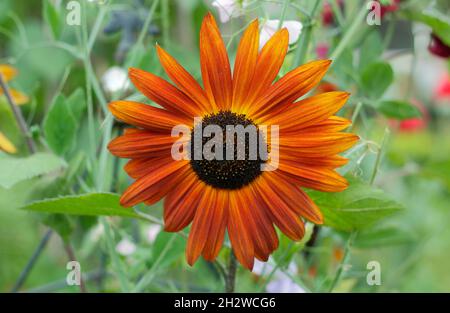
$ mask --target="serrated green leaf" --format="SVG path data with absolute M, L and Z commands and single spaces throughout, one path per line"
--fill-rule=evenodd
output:
M 43 125 L 45 137 L 49 146 L 56 154 L 61 155 L 68 151 L 73 145 L 75 140 L 77 127 L 77 123 L 71 111 L 68 106 L 65 97 L 62 95 L 58 95 L 55 99 L 44 121 L 44 125 Z
M 91 193 L 89 194 L 65 196 L 61 197 L 42 200 L 31 203 L 21 208 L 21 209 L 30 211 L 39 212 L 54 213 L 84 216 L 118 216 L 136 218 L 142 218 L 132 210 L 134 209 L 122 207 L 119 202 L 120 197 L 118 194 L 106 193 Z
M 411 104 L 404 101 L 389 100 L 387 101 L 382 101 L 378 103 L 376 107 L 378 111 L 384 115 L 389 118 L 397 119 L 401 120 L 413 118 L 420 117 L 421 113 L 417 107 Z
M 25 158 L 15 158 L 3 155 L 0 155 L 0 186 L 8 189 L 19 182 L 25 180 L 41 175 L 56 171 L 66 166 L 66 163 L 61 158 L 49 153 L 37 153 Z
M 386 91 L 393 81 L 394 77 L 394 73 L 391 66 L 387 63 L 381 62 L 376 62 L 370 64 L 363 69 L 361 76 L 361 81 L 364 91 L 370 98 L 375 99 L 379 99 Z
M 59 12 L 58 11 L 54 5 L 48 0 L 44 0 L 43 7 L 43 17 L 47 24 L 50 28 L 53 38 L 59 38 L 59 37 L 61 33 L 61 29 L 62 25 Z
M 316 191 L 310 191 L 309 194 L 321 210 L 324 216 L 324 225 L 329 226 L 338 230 L 349 232 L 366 228 L 383 219 L 399 211 L 403 208 L 400 204 L 394 201 L 381 190 L 361 182 L 352 179 L 348 188 L 342 192 L 334 193 L 324 193 Z
M 85 96 L 84 90 L 82 88 L 78 88 L 68 97 L 67 98 L 67 105 L 72 114 L 77 121 L 81 119 L 85 110 L 87 106 Z

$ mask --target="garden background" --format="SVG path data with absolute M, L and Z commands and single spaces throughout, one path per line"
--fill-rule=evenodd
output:
M 2 0 L 0 4 L 0 62 L 3 70 L 14 68 L 18 72 L 7 83 L 16 107 L 14 111 L 2 90 L 0 97 L 0 291 L 101 292 L 115 291 L 182 292 L 223 292 L 229 249 L 225 247 L 214 264 L 201 260 L 191 267 L 185 262 L 186 231 L 178 235 L 161 231 L 162 204 L 125 209 L 118 204 L 119 195 L 131 182 L 122 169 L 126 160 L 115 159 L 106 149 L 107 143 L 122 131 L 123 125 L 114 121 L 106 106 L 113 99 L 129 99 L 152 104 L 134 89 L 126 77 L 128 67 L 133 66 L 164 76 L 155 49 L 156 41 L 178 59 L 196 78 L 200 79 L 198 36 L 202 19 L 209 10 L 217 17 L 232 63 L 242 30 L 255 18 L 259 18 L 266 32 L 279 25 L 288 27 L 292 41 L 281 75 L 301 64 L 319 58 L 332 58 L 332 66 L 317 91 L 342 90 L 351 92 L 352 96 L 339 114 L 353 120 L 351 131 L 362 137 L 357 145 L 342 155 L 352 160 L 339 171 L 350 179 L 350 187 L 342 193 L 309 193 L 325 214 L 325 226 L 307 225 L 307 233 L 301 242 L 293 242 L 280 235 L 280 245 L 267 264 L 257 263 L 253 272 L 238 268 L 236 290 L 244 292 L 382 292 L 449 292 L 450 222 L 450 65 L 449 61 L 450 29 L 448 1 L 415 0 L 381 1 L 381 13 L 370 18 L 371 6 L 360 0 L 290 0 L 210 1 L 206 0 L 78 1 L 24 1 Z M 68 259 L 80 262 L 84 286 L 68 286 L 66 282 Z M 367 275 L 379 265 L 381 270 L 381 284 L 369 284 Z M 379 17 L 380 25 L 369 25 Z

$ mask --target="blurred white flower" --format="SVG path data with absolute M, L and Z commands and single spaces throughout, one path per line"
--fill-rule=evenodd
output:
M 305 290 L 292 280 L 289 276 L 293 276 L 297 274 L 297 266 L 292 261 L 286 271 L 290 274 L 289 275 L 278 269 L 275 272 L 273 276 L 273 280 L 268 283 L 266 287 L 266 291 L 272 293 L 305 293 Z M 269 258 L 268 262 L 262 262 L 256 259 L 253 268 L 253 273 L 260 275 L 268 275 L 273 271 L 275 267 L 272 258 Z
M 154 225 L 149 226 L 146 230 L 146 239 L 147 239 L 149 243 L 153 243 L 155 240 L 158 234 L 160 233 L 161 229 L 161 225 L 154 224 L 156 225 Z
M 116 251 L 120 254 L 124 256 L 128 256 L 132 254 L 136 251 L 136 246 L 133 242 L 128 239 L 124 238 L 116 245 Z
M 90 236 L 92 241 L 98 241 L 103 234 L 104 232 L 104 228 L 102 224 L 97 224 L 90 232 Z
M 118 66 L 113 66 L 106 71 L 103 75 L 101 79 L 103 87 L 106 91 L 112 93 L 127 89 L 130 87 L 130 83 L 127 72 L 122 68 Z
M 284 278 L 280 279 L 276 279 L 270 282 L 266 287 L 266 291 L 270 293 L 305 293 L 305 290 L 302 288 L 288 277 L 287 276 Z
M 212 6 L 216 7 L 219 13 L 220 20 L 223 24 L 224 23 L 228 22 L 232 17 L 236 17 L 242 14 L 241 9 L 249 5 L 247 0 L 242 1 L 242 2 L 238 0 L 216 0 L 212 2 Z
M 279 24 L 280 20 L 266 20 L 263 24 L 260 35 L 260 48 L 262 48 L 265 44 L 275 33 L 278 29 Z M 282 23 L 281 28 L 287 28 L 289 35 L 289 44 L 293 44 L 296 43 L 300 35 L 303 26 L 301 22 L 295 21 L 286 21 Z

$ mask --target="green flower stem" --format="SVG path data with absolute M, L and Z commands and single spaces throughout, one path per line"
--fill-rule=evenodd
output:
M 289 6 L 290 0 L 284 0 L 284 1 L 280 18 L 279 20 L 278 29 L 282 29 L 281 28 L 286 16 L 287 10 Z
M 295 57 L 294 55 L 293 67 L 296 67 L 304 63 L 307 55 L 314 25 L 315 25 L 315 17 L 319 10 L 322 6 L 322 0 L 316 0 L 316 1 L 310 14 L 309 14 L 311 18 L 309 18 L 308 25 L 304 27 L 303 31 L 297 42 L 297 47 Z
M 294 244 L 294 242 L 290 241 L 287 248 L 286 249 L 281 257 L 280 261 L 276 263 L 276 264 L 269 274 L 267 278 L 263 284 L 262 284 L 257 292 L 263 292 L 270 281 L 274 275 L 277 270 L 279 269 L 281 263 L 282 264 L 284 262 L 289 254 L 289 251 L 291 251 L 292 247 Z M 264 274 L 264 270 L 262 274 L 263 276 Z
M 175 235 L 173 235 L 168 242 L 160 254 L 152 265 L 149 271 L 142 277 L 133 290 L 133 292 L 139 292 L 143 290 L 145 288 L 151 283 L 155 276 L 158 266 L 165 257 L 165 256 L 172 246 L 174 242 L 175 238 Z
M 335 288 L 341 279 L 344 269 L 345 265 L 347 264 L 350 252 L 350 250 L 356 237 L 357 233 L 358 232 L 354 231 L 350 233 L 350 234 L 345 247 L 344 254 L 342 261 L 339 266 L 335 276 L 333 280 L 329 289 L 330 294 Z
M 376 158 L 373 171 L 371 176 L 370 183 L 372 186 L 374 182 L 379 169 L 380 164 L 382 156 L 383 150 L 384 148 L 390 132 L 388 127 L 386 127 L 382 141 L 378 149 Z
M 350 43 L 354 38 L 356 34 L 360 29 L 361 24 L 364 20 L 367 15 L 367 9 L 365 5 L 363 5 L 357 15 L 340 42 L 333 52 L 330 57 L 333 61 L 337 60 L 345 49 Z
M 129 292 L 130 290 L 126 272 L 125 267 L 123 263 L 120 259 L 115 250 L 115 243 L 113 239 L 113 235 L 112 230 L 109 223 L 105 217 L 100 217 L 100 221 L 104 229 L 105 236 L 105 240 L 108 252 L 112 262 L 114 272 L 118 277 L 121 289 L 124 292 Z
M 162 26 L 163 43 L 165 47 L 168 47 L 169 41 L 170 20 L 169 11 L 169 0 L 162 0 L 161 3 L 162 24 Z
M 33 253 L 33 254 L 22 271 L 18 279 L 11 290 L 12 293 L 18 292 L 21 288 L 25 282 L 29 275 L 29 274 L 37 261 L 42 252 L 45 248 L 53 233 L 53 230 L 49 229 L 47 231 L 41 240 L 38 246 Z
M 341 28 L 345 23 L 345 21 L 341 10 L 339 6 L 338 0 L 332 0 L 330 2 L 333 12 L 333 13 L 337 20 L 337 22 Z
M 360 100 L 356 105 L 356 106 L 353 112 L 351 120 L 352 123 L 348 129 L 348 132 L 351 132 L 353 129 L 358 116 L 361 110 L 363 104 Z
M 230 293 L 236 292 L 235 291 L 236 274 L 237 270 L 237 261 L 233 251 L 231 250 L 230 252 L 228 268 L 227 269 L 225 280 L 225 292 Z

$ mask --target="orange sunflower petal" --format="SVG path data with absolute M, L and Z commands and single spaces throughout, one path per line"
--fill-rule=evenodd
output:
M 156 169 L 160 167 L 169 163 L 173 162 L 173 158 L 165 156 L 163 157 L 137 158 L 129 161 L 124 167 L 124 169 L 131 178 L 137 179 L 146 175 L 152 172 Z
M 186 161 L 174 161 L 157 168 L 152 172 L 138 179 L 126 189 L 122 196 L 120 200 L 121 205 L 125 207 L 130 207 L 139 203 L 145 201 L 151 197 L 153 193 L 157 192 L 156 188 L 152 188 L 155 184 L 177 171 L 189 163 Z
M 335 133 L 308 133 L 302 134 L 302 133 L 280 136 L 279 141 L 279 152 L 282 157 L 286 153 L 307 157 L 320 157 L 334 155 L 350 148 L 359 140 L 359 136 L 349 133 Z M 276 146 L 273 151 L 277 151 Z
M 256 118 L 262 116 L 268 112 L 273 108 L 277 109 L 277 106 L 284 105 L 291 103 L 307 93 L 315 86 L 318 84 L 327 71 L 331 63 L 331 60 L 320 60 L 318 61 L 313 61 L 299 67 L 289 72 L 274 84 L 250 109 L 249 113 Z
M 332 169 L 324 167 L 324 168 L 301 165 L 296 162 L 286 160 L 282 162 L 281 161 L 278 169 L 296 180 L 299 185 L 303 187 L 314 189 L 327 192 L 337 192 L 345 190 L 348 186 L 347 180 Z
M 122 158 L 134 158 L 153 157 L 162 156 L 171 157 L 171 148 L 173 144 L 178 138 L 173 137 L 168 134 L 154 133 L 144 130 L 140 130 L 129 134 L 125 134 L 114 139 L 108 144 L 108 149 L 112 154 Z
M 261 205 L 262 201 L 259 196 L 252 191 L 252 187 L 242 189 L 241 197 L 238 198 L 241 208 L 247 208 L 245 210 L 251 235 L 254 243 L 255 255 L 258 259 L 265 262 L 273 251 L 278 247 L 278 237 L 270 217 L 269 213 L 265 211 L 264 205 Z
M 245 112 L 252 106 L 256 99 L 264 93 L 270 87 L 277 76 L 287 54 L 289 43 L 289 32 L 284 28 L 275 33 L 264 46 L 258 56 L 255 72 L 250 86 L 244 111 Z
M 200 116 L 203 110 L 187 96 L 175 87 L 163 79 L 148 72 L 135 68 L 129 68 L 129 77 L 138 90 L 142 92 L 146 97 L 162 106 L 170 111 L 174 111 L 178 113 L 185 114 L 190 117 Z
M 313 166 L 326 167 L 335 168 L 343 166 L 347 164 L 349 160 L 348 159 L 338 155 L 327 156 L 309 157 L 304 156 L 300 153 L 294 154 L 296 153 L 284 153 L 280 158 L 281 162 L 284 160 L 289 160 L 297 162 L 299 164 L 310 166 L 315 167 Z
M 230 109 L 233 95 L 233 86 L 230 65 L 226 49 L 218 27 L 212 14 L 209 12 L 203 20 L 200 32 L 200 52 L 201 68 L 203 83 L 210 102 L 213 106 L 215 111 L 222 109 L 223 110 Z
M 337 116 L 332 116 L 327 119 L 321 122 L 319 122 L 313 125 L 306 127 L 301 130 L 302 133 L 311 133 L 324 132 L 328 133 L 333 132 L 339 132 L 347 128 L 351 125 L 351 121 L 345 118 L 344 118 Z
M 193 265 L 201 254 L 210 235 L 210 230 L 214 223 L 220 223 L 221 221 L 215 219 L 222 215 L 216 206 L 218 197 L 218 193 L 217 189 L 207 186 L 206 186 L 202 197 L 198 205 L 188 238 L 186 250 L 186 256 L 188 264 Z M 223 211 L 223 207 L 219 209 Z
M 250 87 L 256 67 L 256 63 L 258 58 L 259 38 L 259 25 L 257 19 L 252 22 L 243 35 L 238 47 L 234 66 L 233 77 L 233 93 L 232 110 L 238 110 L 246 103 L 246 96 L 250 89 Z
M 252 235 L 248 227 L 248 221 L 242 212 L 245 207 L 241 207 L 237 197 L 239 197 L 239 190 L 230 192 L 229 197 L 229 218 L 227 227 L 230 240 L 234 254 L 240 263 L 247 268 L 251 270 L 254 264 L 254 248 L 252 240 Z
M 282 110 L 267 114 L 267 115 L 261 118 L 262 123 L 269 121 L 272 124 L 279 125 L 282 130 L 288 129 L 289 130 L 296 131 L 316 124 L 325 120 L 340 110 L 341 108 L 346 102 L 349 96 L 349 93 L 343 92 L 329 92 L 310 97 L 307 98 L 292 104 Z
M 295 213 L 295 209 L 285 202 L 283 198 L 275 192 L 265 177 L 261 177 L 255 181 L 255 185 L 267 209 L 270 213 L 276 226 L 288 237 L 294 240 L 300 240 L 304 235 L 304 224 L 299 215 Z
M 174 126 L 182 124 L 189 125 L 193 123 L 189 118 L 174 114 L 166 110 L 140 103 L 131 101 L 114 101 L 109 104 L 109 108 L 112 114 L 118 119 L 124 122 L 135 126 L 144 128 L 149 130 L 170 132 Z
M 191 171 L 179 186 L 168 193 L 164 203 L 164 217 L 165 231 L 172 232 L 180 231 L 191 223 L 194 217 L 197 207 L 197 205 L 201 198 L 205 187 L 204 183 L 200 182 L 194 172 Z
M 205 92 L 200 85 L 191 74 L 186 71 L 175 59 L 162 48 L 157 44 L 157 50 L 160 61 L 165 71 L 169 77 L 178 87 L 182 91 L 196 103 L 203 111 L 201 112 L 208 112 L 211 108 L 211 106 Z
M 163 198 L 173 189 L 173 186 L 175 186 L 182 182 L 186 175 L 190 172 L 190 167 L 186 166 L 174 172 L 159 181 L 146 190 L 146 192 L 149 196 L 143 201 L 146 205 L 150 206 L 161 200 Z
M 207 238 L 202 254 L 205 260 L 213 261 L 217 256 L 222 246 L 224 238 L 227 223 L 228 219 L 228 192 L 224 192 L 219 190 L 218 189 L 216 202 L 213 209 L 210 226 L 209 232 Z
M 296 214 L 300 215 L 317 224 L 323 224 L 323 216 L 321 212 L 314 202 L 310 199 L 308 195 L 298 187 L 288 182 L 289 181 L 278 172 L 274 172 L 273 175 L 267 175 L 268 183 L 276 193 L 280 195 L 287 204 L 293 209 Z

